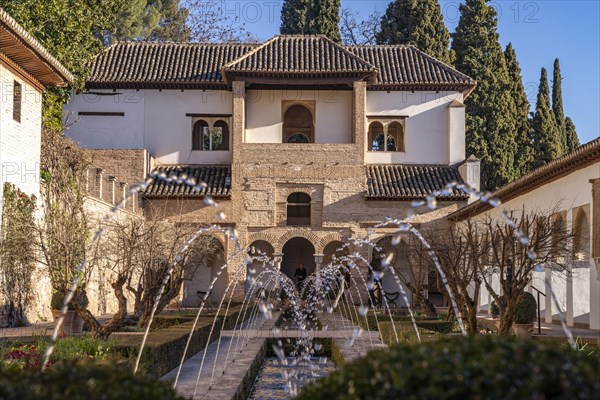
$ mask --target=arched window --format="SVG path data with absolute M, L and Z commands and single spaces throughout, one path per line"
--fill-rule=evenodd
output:
M 207 146 L 204 144 L 210 144 L 209 131 L 209 126 L 207 122 L 203 120 L 199 120 L 193 125 L 192 144 L 192 150 L 207 150 L 210 148 Z
M 589 259 L 590 238 L 589 225 L 586 214 L 581 208 L 578 212 L 573 224 L 573 259 L 581 261 L 585 261 Z
M 394 151 L 403 152 L 405 151 L 404 140 L 404 131 L 402 125 L 398 122 L 392 122 L 388 128 L 387 147 L 387 151 Z
M 385 151 L 385 141 L 383 125 L 379 122 L 372 122 L 369 126 L 369 151 Z
M 305 193 L 297 192 L 289 195 L 287 199 L 287 226 L 309 226 L 311 217 L 311 197 Z
M 314 132 L 313 115 L 309 109 L 302 105 L 297 104 L 292 106 L 285 110 L 283 128 L 283 143 L 310 143 L 314 142 Z
M 229 131 L 227 123 L 222 120 L 220 120 L 214 123 L 213 131 L 211 136 L 212 144 L 211 150 L 229 150 Z

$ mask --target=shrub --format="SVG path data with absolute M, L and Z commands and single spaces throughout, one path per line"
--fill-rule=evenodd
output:
M 500 308 L 495 299 L 491 303 L 490 308 L 490 312 L 493 318 L 498 318 L 500 314 Z M 499 303 L 503 306 L 505 305 L 505 299 L 503 295 L 500 299 Z
M 534 322 L 537 318 L 537 303 L 535 298 L 532 294 L 528 292 L 524 292 L 518 303 L 515 306 L 513 317 L 513 322 L 517 324 L 529 324 Z
M 298 398 L 314 400 L 323 399 L 488 399 L 547 399 L 551 398 L 576 399 L 594 399 L 600 390 L 600 382 L 597 371 L 600 367 L 600 358 L 561 348 L 551 343 L 518 341 L 510 338 L 487 335 L 477 335 L 467 338 L 447 338 L 425 344 L 400 344 L 384 351 L 373 351 L 363 358 L 346 365 L 326 378 L 306 387 Z
M 0 399 L 56 400 L 125 399 L 140 400 L 161 400 L 180 399 L 168 383 L 157 381 L 148 377 L 139 375 L 134 376 L 130 369 L 126 369 L 121 366 L 109 365 L 99 365 L 92 363 L 79 361 L 54 364 L 43 372 L 38 369 L 29 369 L 19 370 L 15 368 L 6 368 L 0 371 Z

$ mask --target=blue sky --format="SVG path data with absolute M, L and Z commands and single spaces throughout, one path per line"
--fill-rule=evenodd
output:
M 503 46 L 511 42 L 516 49 L 529 99 L 534 109 L 541 67 L 546 67 L 551 77 L 553 61 L 557 56 L 560 60 L 563 79 L 563 102 L 566 115 L 573 119 L 582 143 L 592 140 L 600 136 L 600 0 L 539 0 L 535 1 L 495 0 L 490 2 L 498 12 L 500 40 Z M 226 12 L 240 16 L 248 30 L 261 39 L 265 39 L 279 33 L 281 0 L 254 0 L 232 1 L 226 0 Z M 342 6 L 357 11 L 364 17 L 376 10 L 383 14 L 391 0 L 342 0 Z M 453 33 L 459 18 L 458 9 L 459 0 L 440 0 L 446 24 Z

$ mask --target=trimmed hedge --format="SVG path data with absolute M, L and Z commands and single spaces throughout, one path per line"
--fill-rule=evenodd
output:
M 55 400 L 91 400 L 96 399 L 167 400 L 184 399 L 178 396 L 168 383 L 159 381 L 143 375 L 132 375 L 131 369 L 113 365 L 100 365 L 89 362 L 66 362 L 52 365 L 43 373 L 38 369 L 24 369 L 8 368 L 0 371 L 0 399 Z
M 444 339 L 426 344 L 401 344 L 384 351 L 373 351 L 363 358 L 346 365 L 326 378 L 306 387 L 297 399 L 315 400 L 322 399 L 469 399 L 595 399 L 600 391 L 600 357 L 544 343 L 519 341 L 511 338 L 488 335 L 477 335 L 467 338 Z
M 155 378 L 161 377 L 179 365 L 190 332 L 193 325 L 193 321 L 174 325 L 149 333 L 140 364 L 140 370 Z M 214 317 L 201 317 L 195 329 L 186 358 L 190 357 L 203 349 L 209 343 L 217 339 L 224 324 L 226 329 L 233 329 L 239 310 L 239 306 L 229 312 L 226 318 L 218 317 L 211 337 L 209 337 Z M 122 343 L 111 348 L 113 353 L 133 361 L 137 356 L 142 340 L 142 335 L 123 337 Z

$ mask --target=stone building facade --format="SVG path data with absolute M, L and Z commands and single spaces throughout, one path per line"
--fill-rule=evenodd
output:
M 234 227 L 243 248 L 257 247 L 272 256 L 282 271 L 291 277 L 299 262 L 303 262 L 310 273 L 331 258 L 331 253 L 350 238 L 388 236 L 398 228 L 376 228 L 386 217 L 401 218 L 411 217 L 414 224 L 445 223 L 444 217 L 470 202 L 468 194 L 457 189 L 438 197 L 439 207 L 433 211 L 426 207 L 413 208 L 412 203 L 455 181 L 479 186 L 479 161 L 465 158 L 464 100 L 476 85 L 472 79 L 410 46 L 342 46 L 322 36 L 279 36 L 257 45 L 156 43 L 118 43 L 96 58 L 85 93 L 77 94 L 64 108 L 65 119 L 75 121 L 67 134 L 97 156 L 102 168 L 119 182 L 141 181 L 148 172 L 152 178 L 143 194 L 142 205 L 146 218 L 169 218 L 180 223 Z M 190 306 L 198 300 L 195 293 L 215 273 L 215 266 L 189 285 L 182 300 Z M 230 257 L 237 248 L 221 234 L 224 252 Z M 368 260 L 373 256 L 366 248 L 353 248 Z M 206 182 L 201 188 L 188 185 L 192 182 Z M 214 207 L 206 198 L 213 198 L 218 207 Z

